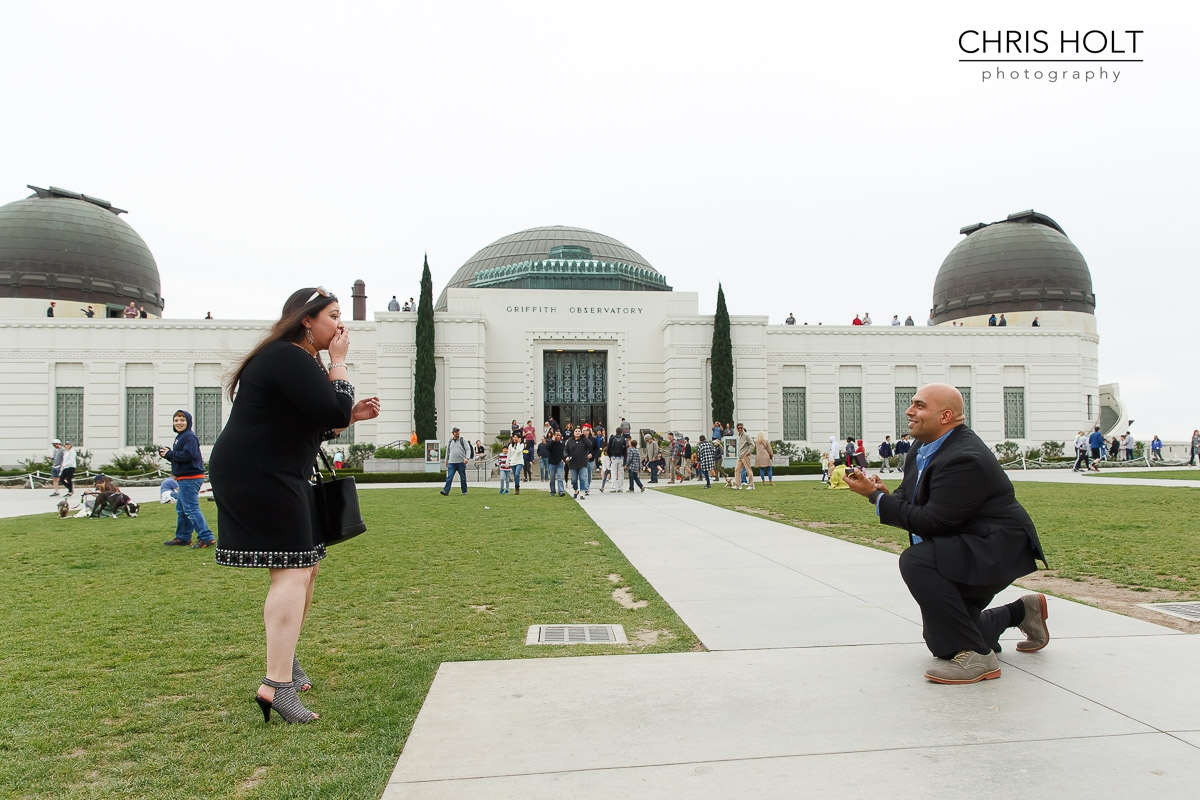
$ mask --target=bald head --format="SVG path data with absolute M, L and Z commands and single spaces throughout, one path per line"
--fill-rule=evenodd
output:
M 918 441 L 925 443 L 932 442 L 964 422 L 963 401 L 961 393 L 954 387 L 947 384 L 935 383 L 923 386 L 915 393 L 911 404 L 906 413 L 909 423 L 909 434 Z

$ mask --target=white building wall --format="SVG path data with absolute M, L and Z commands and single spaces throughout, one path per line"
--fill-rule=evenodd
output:
M 895 387 L 943 381 L 971 388 L 972 426 L 990 445 L 1004 440 L 1003 386 L 1022 385 L 1026 391 L 1026 444 L 1070 440 L 1076 430 L 1089 426 L 1086 395 L 1093 395 L 1095 416 L 1099 414 L 1098 336 L 1084 329 L 804 326 L 768 325 L 765 317 L 732 317 L 736 419 L 752 430 L 766 429 L 771 439 L 782 438 L 782 387 L 802 384 L 806 390 L 805 437 L 797 443 L 824 450 L 839 427 L 839 388 L 849 381 L 863 388 L 864 439 L 873 444 L 895 431 Z M 712 317 L 699 315 L 696 293 L 595 292 L 453 289 L 435 322 L 439 440 L 457 425 L 468 438 L 489 442 L 513 420 L 543 422 L 543 357 L 548 350 L 607 350 L 609 424 L 625 416 L 635 429 L 678 430 L 694 438 L 711 429 L 710 370 Z M 193 409 L 196 387 L 223 385 L 226 373 L 267 332 L 269 321 L 51 320 L 40 319 L 0 321 L 0 370 L 0 465 L 46 454 L 53 435 L 56 387 L 84 386 L 83 445 L 101 463 L 125 448 L 125 388 L 148 384 L 155 387 L 154 436 L 159 444 L 171 441 L 170 414 L 178 407 Z M 359 398 L 379 394 L 384 412 L 378 420 L 356 425 L 356 441 L 380 444 L 407 440 L 413 425 L 416 314 L 378 311 L 372 321 L 351 322 L 350 372 Z M 227 419 L 231 404 L 225 399 L 221 411 Z

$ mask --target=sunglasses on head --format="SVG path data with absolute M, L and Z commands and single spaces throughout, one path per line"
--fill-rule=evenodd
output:
M 310 297 L 305 301 L 305 305 L 309 304 L 319 297 L 329 298 L 336 301 L 338 297 L 321 286 L 318 286 Z

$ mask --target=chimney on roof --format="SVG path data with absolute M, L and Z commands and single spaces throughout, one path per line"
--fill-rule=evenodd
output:
M 354 282 L 352 291 L 353 309 L 353 320 L 358 321 L 362 321 L 366 320 L 366 303 L 367 297 L 365 291 L 365 282 L 360 279 Z

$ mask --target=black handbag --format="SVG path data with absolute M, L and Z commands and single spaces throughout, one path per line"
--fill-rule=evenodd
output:
M 312 506 L 314 539 L 320 538 L 327 547 L 346 541 L 366 531 L 366 525 L 361 515 L 354 477 L 338 478 L 323 451 L 318 452 L 331 476 L 330 480 L 323 480 L 318 465 L 314 462 L 313 502 Z

